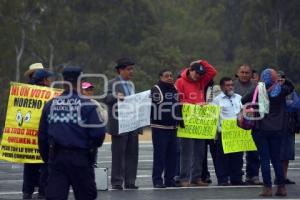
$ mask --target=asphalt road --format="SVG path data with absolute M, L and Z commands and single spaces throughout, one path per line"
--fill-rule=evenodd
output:
M 152 146 L 151 142 L 141 142 L 140 145 L 139 162 L 137 184 L 140 187 L 139 190 L 131 190 L 117 191 L 109 189 L 108 191 L 99 191 L 97 199 L 106 200 L 128 199 L 133 200 L 143 200 L 170 199 L 174 200 L 185 199 L 194 200 L 203 199 L 256 199 L 261 198 L 257 195 L 261 192 L 261 186 L 234 186 L 220 187 L 216 185 L 216 179 L 214 170 L 210 157 L 209 160 L 209 169 L 211 173 L 213 182 L 209 187 L 187 188 L 154 189 L 153 190 L 151 181 L 152 159 Z M 0 199 L 21 199 L 22 195 L 21 191 L 22 185 L 22 174 L 23 166 L 20 164 L 16 164 L 0 161 Z M 296 185 L 287 185 L 288 195 L 285 199 L 300 199 L 300 139 L 298 136 L 296 143 L 296 160 L 290 163 L 289 175 L 290 179 L 296 181 Z M 99 151 L 98 158 L 101 167 L 106 167 L 110 169 L 111 161 L 110 144 L 106 143 Z M 74 199 L 72 192 L 71 191 L 69 199 Z

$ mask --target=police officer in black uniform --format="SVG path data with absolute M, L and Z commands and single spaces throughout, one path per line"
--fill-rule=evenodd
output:
M 94 150 L 102 145 L 105 137 L 105 130 L 104 125 L 96 110 L 96 105 L 88 99 L 85 98 L 78 93 L 80 87 L 78 79 L 81 73 L 81 69 L 77 67 L 66 67 L 63 72 L 63 77 L 67 84 L 65 84 L 65 91 L 59 96 L 49 101 L 44 107 L 40 123 L 38 136 L 40 153 L 43 160 L 49 164 L 49 175 L 48 184 L 46 190 L 46 199 L 51 200 L 67 200 L 70 186 L 72 186 L 76 200 L 92 200 L 96 199 L 97 195 L 94 170 L 93 166 Z

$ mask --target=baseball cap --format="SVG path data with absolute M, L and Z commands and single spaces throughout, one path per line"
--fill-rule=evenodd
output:
M 93 84 L 89 82 L 82 82 L 81 86 L 82 88 L 83 89 L 94 88 Z
M 206 72 L 206 70 L 202 64 L 198 63 L 194 63 L 191 67 L 191 70 L 197 71 L 195 72 L 201 75 L 204 75 Z
M 55 76 L 54 75 L 54 73 L 50 71 L 43 69 L 39 69 L 37 70 L 33 73 L 32 78 L 34 81 L 35 82 L 39 82 L 46 78 L 51 77 Z

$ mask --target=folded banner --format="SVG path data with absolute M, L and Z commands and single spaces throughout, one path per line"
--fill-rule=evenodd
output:
M 119 130 L 119 134 L 120 134 L 136 130 L 139 128 L 150 125 L 151 102 L 150 94 L 150 90 L 128 96 L 125 97 L 123 101 L 118 101 L 118 116 Z
M 182 109 L 183 121 L 184 119 L 185 128 L 178 128 L 177 135 L 177 137 L 185 138 L 204 139 L 214 139 L 216 135 L 217 127 L 220 111 L 220 107 L 215 105 L 208 105 L 210 104 L 204 105 L 184 104 Z
M 2 139 L 0 147 L 0 159 L 12 162 L 21 163 L 42 163 L 39 152 L 38 147 L 37 134 L 39 126 L 39 123 L 43 107 L 47 101 L 55 96 L 60 94 L 62 91 L 58 89 L 51 88 L 32 85 L 11 82 L 10 93 L 8 102 L 6 118 L 5 125 L 3 132 Z
M 223 150 L 225 154 L 237 152 L 252 151 L 256 151 L 257 149 L 252 137 L 251 130 L 245 130 L 238 127 L 236 119 L 225 119 L 223 120 L 222 121 L 222 134 L 221 132 Z

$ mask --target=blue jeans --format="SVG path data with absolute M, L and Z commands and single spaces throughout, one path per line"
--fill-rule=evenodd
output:
M 263 179 L 263 182 L 266 187 L 271 187 L 272 185 L 270 162 L 272 163 L 277 181 L 278 181 L 278 185 L 284 185 L 285 180 L 284 177 L 283 165 L 281 160 L 280 157 L 282 134 L 278 132 L 271 132 L 259 131 L 261 132 L 254 133 L 253 136 L 255 142 L 257 147 L 260 158 L 262 175 Z

